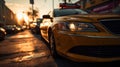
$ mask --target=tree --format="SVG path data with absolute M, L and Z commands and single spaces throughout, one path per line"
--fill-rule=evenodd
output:
M 35 20 L 39 15 L 39 10 L 37 8 L 32 10 L 32 8 L 28 8 L 30 9 L 26 12 L 29 18 L 32 19 L 33 19 L 33 16 Z

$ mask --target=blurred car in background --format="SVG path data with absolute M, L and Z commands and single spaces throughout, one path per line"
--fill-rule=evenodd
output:
M 42 38 L 44 38 L 49 44 L 50 49 L 53 56 L 54 57 L 58 56 L 56 55 L 58 54 L 67 58 L 74 61 L 81 62 L 85 61 L 92 62 L 104 62 L 120 60 L 120 15 L 110 14 L 89 14 L 86 12 L 80 9 L 54 9 L 51 13 L 52 17 L 49 16 L 51 15 L 45 15 L 44 14 L 42 23 L 40 25 L 40 30 Z
M 7 34 L 11 34 L 19 32 L 18 31 L 18 30 L 16 26 L 17 25 L 5 25 L 4 28 L 6 30 Z
M 17 32 L 25 31 L 24 30 L 24 28 L 22 26 L 16 25 Z
M 37 21 L 31 24 L 31 32 L 36 34 L 40 34 L 40 28 L 39 28 L 42 21 L 42 18 L 37 18 Z
M 0 41 L 5 39 L 6 33 L 5 29 L 1 27 L 0 28 Z

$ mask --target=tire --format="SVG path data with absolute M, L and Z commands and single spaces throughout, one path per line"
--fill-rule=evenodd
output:
M 1 41 L 5 39 L 5 37 L 1 32 L 0 34 L 1 38 L 0 36 L 0 41 Z
M 53 34 L 51 33 L 49 37 L 49 44 L 51 55 L 55 58 L 57 58 L 58 55 L 56 50 L 55 39 Z

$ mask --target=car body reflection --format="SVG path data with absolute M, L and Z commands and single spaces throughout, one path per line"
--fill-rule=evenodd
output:
M 43 22 L 41 23 L 40 28 L 41 35 L 49 44 L 49 46 L 54 57 L 58 54 L 67 58 L 74 61 L 81 62 L 85 61 L 94 62 L 106 62 L 111 61 L 120 60 L 120 53 L 119 55 L 120 47 L 120 29 L 119 31 L 120 25 L 120 15 L 110 14 L 88 14 L 80 9 L 54 9 L 53 13 L 53 17 L 45 16 L 44 14 L 43 19 L 43 21 L 49 18 L 50 20 L 46 22 L 51 23 L 51 25 L 46 24 L 48 23 Z M 51 20 L 52 19 L 52 22 Z M 49 26 L 46 26 L 47 25 Z

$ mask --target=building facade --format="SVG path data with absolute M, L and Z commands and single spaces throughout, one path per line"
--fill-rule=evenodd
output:
M 4 0 L 0 0 L 0 25 L 1 27 L 4 23 L 4 12 L 3 8 L 5 4 L 5 1 Z
M 5 5 L 5 1 L 4 0 L 0 0 L 0 24 L 1 26 L 9 24 L 17 24 L 17 22 L 16 15 Z

